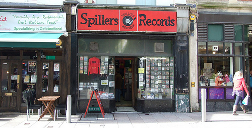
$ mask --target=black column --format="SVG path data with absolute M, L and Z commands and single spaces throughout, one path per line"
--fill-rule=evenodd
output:
M 175 66 L 175 73 L 174 71 L 175 76 L 174 79 L 175 79 L 174 83 L 175 93 L 184 93 L 189 92 L 189 75 L 188 77 L 189 71 L 189 45 L 188 35 L 185 34 L 187 33 L 177 33 L 177 34 L 174 45 L 173 47 L 174 47 Z M 195 58 L 196 60 L 196 55 Z

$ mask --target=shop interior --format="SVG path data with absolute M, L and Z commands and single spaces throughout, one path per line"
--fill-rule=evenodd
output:
M 126 58 L 116 57 L 115 60 L 115 72 L 116 70 L 115 77 L 115 91 L 116 107 L 132 107 L 133 103 L 132 102 L 132 95 L 134 95 L 135 89 L 134 91 L 133 84 L 134 79 L 133 81 L 135 75 L 133 71 L 134 71 L 136 65 L 133 63 L 135 59 L 136 58 Z M 132 89 L 133 87 L 133 91 Z

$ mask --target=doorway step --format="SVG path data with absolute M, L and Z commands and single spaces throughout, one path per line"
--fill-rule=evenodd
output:
M 134 111 L 136 110 L 132 107 L 116 107 L 117 110 L 114 112 L 111 113 L 142 113 L 140 112 Z

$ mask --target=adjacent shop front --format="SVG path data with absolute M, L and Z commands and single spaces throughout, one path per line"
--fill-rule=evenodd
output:
M 199 83 L 199 101 L 201 97 L 201 89 L 206 87 L 207 93 L 207 111 L 218 111 L 222 110 L 224 111 L 228 111 L 232 110 L 234 100 L 234 96 L 232 96 L 233 86 L 233 76 L 236 71 L 242 71 L 245 79 L 248 84 L 249 82 L 249 63 L 248 46 L 249 42 L 248 37 L 248 25 L 252 22 L 247 19 L 252 15 L 243 14 L 229 13 L 199 12 L 198 25 L 198 61 Z
M 163 10 L 136 10 L 126 10 L 115 7 L 112 9 L 95 9 L 79 6 L 77 10 L 77 31 L 72 38 L 72 46 L 76 42 L 76 48 L 75 53 L 78 59 L 76 61 L 78 67 L 76 71 L 78 75 L 76 79 L 78 91 L 76 92 L 78 96 L 76 101 L 78 112 L 85 112 L 92 91 L 98 89 L 105 112 L 115 112 L 117 107 L 132 107 L 137 111 L 141 112 L 160 111 L 175 111 L 175 94 L 177 89 L 175 81 L 176 67 L 174 66 L 176 62 L 176 55 L 180 54 L 174 51 L 176 47 L 177 27 L 179 25 L 177 21 L 177 9 L 173 7 L 167 8 Z M 91 103 L 92 111 L 97 105 L 95 99 Z
M 64 69 L 65 64 L 63 63 L 64 55 L 63 45 L 62 42 L 65 42 L 64 32 L 66 32 L 66 14 L 61 12 L 60 13 L 60 8 L 55 9 L 45 9 L 45 11 L 33 9 L 24 11 L 26 9 L 16 9 L 15 11 L 6 9 L 0 13 L 1 18 L 0 19 L 1 24 L 0 27 L 0 72 L 1 70 L 0 79 L 1 92 L 0 90 L 1 99 L 0 110 L 3 111 L 9 111 L 26 112 L 26 106 L 22 97 L 22 92 L 33 90 L 35 94 L 35 99 L 45 95 L 60 95 L 64 92 L 63 87 Z

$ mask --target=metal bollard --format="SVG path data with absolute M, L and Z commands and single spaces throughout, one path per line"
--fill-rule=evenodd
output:
M 202 122 L 206 122 L 206 90 L 207 89 L 203 88 L 201 90 L 201 108 L 202 118 Z
M 67 123 L 71 123 L 71 95 L 67 95 L 67 108 L 66 115 Z

